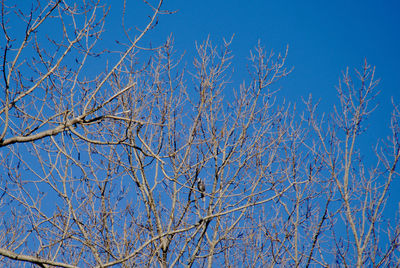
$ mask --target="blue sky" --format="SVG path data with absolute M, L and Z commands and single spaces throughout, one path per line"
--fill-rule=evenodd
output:
M 268 50 L 272 49 L 277 52 L 281 52 L 289 45 L 288 66 L 295 67 L 292 73 L 282 84 L 283 96 L 292 101 L 301 102 L 301 97 L 307 97 L 310 92 L 316 100 L 320 99 L 323 104 L 329 104 L 336 95 L 335 87 L 342 70 L 348 66 L 352 69 L 361 67 L 365 57 L 371 65 L 376 66 L 376 77 L 381 79 L 380 87 L 381 93 L 377 100 L 379 107 L 377 113 L 383 112 L 386 116 L 391 111 L 390 97 L 400 100 L 400 76 L 397 65 L 400 61 L 400 17 L 398 13 L 400 5 L 397 1 L 273 1 L 254 0 L 250 1 L 220 1 L 204 0 L 200 1 L 166 0 L 163 5 L 164 8 L 178 13 L 161 17 L 157 27 L 148 38 L 155 45 L 172 33 L 175 40 L 175 46 L 178 53 L 187 52 L 185 60 L 190 64 L 194 53 L 195 41 L 201 42 L 209 36 L 214 44 L 222 44 L 222 38 L 228 39 L 234 34 L 234 39 L 231 47 L 235 56 L 234 62 L 236 70 L 245 70 L 246 58 L 259 39 Z M 133 13 L 126 17 L 127 24 L 140 25 L 142 19 L 147 18 L 140 13 L 149 14 L 149 9 L 136 2 L 127 9 Z M 113 11 L 118 12 L 119 7 L 113 5 Z M 371 118 L 382 118 L 381 114 Z
M 291 1 L 287 0 L 277 1 L 255 0 L 244 1 L 234 0 L 204 0 L 200 1 L 178 0 L 164 0 L 163 8 L 177 13 L 160 16 L 158 26 L 141 42 L 140 46 L 146 46 L 151 42 L 153 46 L 160 45 L 172 34 L 175 41 L 175 48 L 178 54 L 185 53 L 183 61 L 190 65 L 195 54 L 195 42 L 202 42 L 209 36 L 214 45 L 222 45 L 224 38 L 229 39 L 234 35 L 231 48 L 234 56 L 233 63 L 235 74 L 232 78 L 233 84 L 242 82 L 246 77 L 246 67 L 249 51 L 260 41 L 267 49 L 282 52 L 289 46 L 287 66 L 294 68 L 292 73 L 280 83 L 282 89 L 279 96 L 301 107 L 302 97 L 307 99 L 309 94 L 313 94 L 313 100 L 320 101 L 320 111 L 331 112 L 333 104 L 337 103 L 335 87 L 342 72 L 347 66 L 352 70 L 361 66 L 365 57 L 371 65 L 376 66 L 376 77 L 381 79 L 379 87 L 381 94 L 376 98 L 377 110 L 370 116 L 369 132 L 361 138 L 364 153 L 372 152 L 378 138 L 384 138 L 390 135 L 389 126 L 392 108 L 391 97 L 400 104 L 400 74 L 398 66 L 400 62 L 400 1 L 374 1 L 370 0 L 356 1 L 337 0 L 333 1 Z M 116 40 L 122 41 L 121 14 L 123 1 L 110 1 L 111 14 L 106 23 L 102 44 L 112 51 Z M 144 26 L 152 10 L 140 0 L 127 1 L 125 21 L 126 27 Z M 394 182 L 394 191 L 400 190 L 400 180 Z M 28 11 L 31 5 L 26 5 Z
M 273 50 L 278 53 L 289 47 L 287 66 L 294 68 L 292 73 L 280 83 L 281 89 L 279 94 L 280 104 L 284 99 L 297 104 L 302 110 L 302 98 L 307 99 L 309 94 L 313 94 L 313 99 L 320 102 L 320 112 L 331 112 L 333 104 L 337 103 L 335 88 L 342 70 L 360 68 L 365 58 L 371 65 L 376 66 L 376 78 L 382 79 L 378 88 L 382 92 L 375 101 L 379 106 L 370 118 L 368 134 L 363 135 L 361 139 L 362 151 L 367 154 L 372 152 L 378 138 L 384 138 L 389 135 L 390 114 L 392 110 L 391 97 L 400 105 L 400 74 L 398 66 L 400 62 L 400 1 L 347 1 L 343 0 L 329 1 L 310 1 L 222 0 L 164 0 L 163 10 L 177 11 L 176 14 L 160 16 L 158 25 L 139 45 L 146 46 L 151 42 L 153 46 L 161 45 L 172 33 L 175 41 L 175 48 L 178 54 L 185 53 L 183 61 L 190 65 L 195 55 L 195 42 L 202 42 L 209 36 L 214 45 L 223 45 L 223 38 L 229 39 L 234 35 L 231 48 L 234 56 L 233 63 L 235 74 L 232 78 L 233 85 L 241 83 L 246 77 L 246 67 L 249 50 L 255 47 L 259 39 L 267 50 Z M 103 48 L 122 47 L 115 44 L 115 40 L 121 41 L 121 19 L 122 1 L 109 1 L 111 8 L 111 15 L 106 22 Z M 132 27 L 145 25 L 148 16 L 152 11 L 140 0 L 127 0 L 126 25 Z M 386 212 L 389 216 L 399 209 L 400 195 L 396 194 L 400 189 L 400 181 L 398 177 L 393 183 L 391 201 L 387 203 Z M 94 66 L 89 64 L 90 68 L 104 70 L 104 65 Z M 109 59 L 114 60 L 120 55 L 112 54 Z M 24 26 L 15 20 L 15 28 Z M 53 33 L 57 33 L 53 28 L 49 28 Z M 55 27 L 49 23 L 46 27 Z M 75 62 L 73 56 L 69 60 Z M 30 9 L 30 3 L 25 8 Z
M 185 53 L 184 63 L 192 64 L 195 53 L 195 42 L 202 42 L 209 36 L 214 45 L 222 45 L 224 38 L 229 39 L 234 35 L 231 48 L 234 56 L 233 63 L 235 74 L 232 78 L 234 83 L 241 83 L 246 77 L 246 67 L 249 51 L 260 41 L 267 49 L 282 52 L 289 46 L 287 66 L 294 68 L 292 73 L 280 83 L 282 89 L 279 96 L 301 107 L 302 99 L 312 94 L 314 100 L 321 102 L 320 111 L 331 112 L 333 104 L 337 103 L 335 87 L 342 72 L 347 66 L 351 69 L 360 68 L 365 57 L 371 65 L 376 66 L 376 77 L 382 79 L 378 88 L 382 92 L 376 99 L 378 107 L 369 122 L 369 132 L 362 137 L 362 148 L 366 154 L 371 153 L 376 143 L 377 138 L 384 138 L 390 135 L 389 126 L 392 108 L 391 97 L 400 104 L 400 74 L 398 66 L 400 59 L 400 1 L 347 1 L 343 0 L 329 1 L 274 1 L 252 0 L 246 1 L 232 0 L 228 1 L 208 0 L 197 1 L 181 0 L 164 0 L 163 8 L 177 13 L 160 16 L 158 26 L 141 42 L 140 46 L 146 46 L 151 42 L 153 46 L 160 45 L 172 34 L 175 41 L 175 48 L 178 54 Z M 106 23 L 102 44 L 111 50 L 116 46 L 115 39 L 121 41 L 121 21 L 122 1 L 110 1 L 111 14 Z M 127 1 L 125 24 L 129 27 L 144 26 L 151 12 L 150 8 L 140 0 Z M 396 179 L 393 183 L 392 193 L 398 192 L 400 188 L 400 181 Z M 397 204 L 400 197 L 396 197 L 392 211 L 398 209 Z M 100 71 L 104 71 L 104 65 L 99 65 Z M 31 5 L 26 5 L 28 11 Z M 16 20 L 15 28 L 19 25 Z
M 376 78 L 381 79 L 378 89 L 382 92 L 376 99 L 377 108 L 375 113 L 371 115 L 369 123 L 374 131 L 364 138 L 371 150 L 376 143 L 376 138 L 389 136 L 390 114 L 392 110 L 391 98 L 400 103 L 400 74 L 398 66 L 400 59 L 400 3 L 396 1 L 347 1 L 343 0 L 329 1 L 295 1 L 291 0 L 275 1 L 256 0 L 246 1 L 233 0 L 229 1 L 201 0 L 203 1 L 164 0 L 163 9 L 177 12 L 172 15 L 161 16 L 157 27 L 141 45 L 147 45 L 151 41 L 153 45 L 161 44 L 169 35 L 173 35 L 177 53 L 186 53 L 185 62 L 190 65 L 195 52 L 195 42 L 201 42 L 209 36 L 214 45 L 221 45 L 223 38 L 229 39 L 233 35 L 232 51 L 235 57 L 233 61 L 236 74 L 233 78 L 235 83 L 241 83 L 244 78 L 249 51 L 260 41 L 267 49 L 282 52 L 289 46 L 287 65 L 294 68 L 292 73 L 281 83 L 281 97 L 298 104 L 311 93 L 314 101 L 320 101 L 320 111 L 330 112 L 333 104 L 337 101 L 335 87 L 342 72 L 348 67 L 352 70 L 361 67 L 364 59 L 376 68 Z M 126 25 L 137 26 L 143 25 L 151 10 L 139 1 L 128 1 L 126 21 Z M 111 12 L 120 13 L 121 7 L 113 3 Z M 121 21 L 114 19 L 115 26 L 110 34 L 115 34 Z
M 382 92 L 376 99 L 377 109 L 370 117 L 368 133 L 361 137 L 362 148 L 366 154 L 371 153 L 378 138 L 386 138 L 389 134 L 390 115 L 392 110 L 391 97 L 400 104 L 400 74 L 398 66 L 400 62 L 400 4 L 396 1 L 344 1 L 265 1 L 259 0 L 245 1 L 233 0 L 227 1 L 205 0 L 199 1 L 177 0 L 166 0 L 163 5 L 164 9 L 178 12 L 172 15 L 161 16 L 157 27 L 141 45 L 145 45 L 151 40 L 153 45 L 161 44 L 171 33 L 174 37 L 177 54 L 185 52 L 184 62 L 191 65 L 195 50 L 195 42 L 201 42 L 209 36 L 214 45 L 221 45 L 223 38 L 229 39 L 233 35 L 232 51 L 235 57 L 233 61 L 236 74 L 232 78 L 236 84 L 242 82 L 250 49 L 254 48 L 258 40 L 269 50 L 283 52 L 288 44 L 289 50 L 287 65 L 295 69 L 281 84 L 281 97 L 301 105 L 302 97 L 307 98 L 311 93 L 314 100 L 320 100 L 320 111 L 332 112 L 332 105 L 337 103 L 335 87 L 342 72 L 348 67 L 352 70 L 360 67 L 365 59 L 376 68 L 376 78 L 381 79 L 378 89 Z M 146 6 L 135 1 L 129 3 L 126 24 L 144 25 L 145 14 L 151 14 Z M 397 205 L 399 198 L 394 195 L 400 187 L 400 181 L 393 181 L 392 197 L 397 200 L 387 207 L 392 212 L 398 209 Z M 112 12 L 119 12 L 121 7 L 112 5 Z M 120 23 L 118 20 L 111 23 Z

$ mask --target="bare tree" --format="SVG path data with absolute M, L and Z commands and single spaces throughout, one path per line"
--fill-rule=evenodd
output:
M 151 15 L 146 25 L 138 26 L 135 31 L 125 26 L 126 12 L 124 2 L 121 27 L 125 35 L 113 48 L 103 48 L 110 8 L 97 1 L 71 2 L 59 0 L 38 2 L 27 10 L 2 1 L 2 66 L 0 160 L 0 210 L 2 217 L 0 225 L 0 260 L 3 265 L 58 267 L 206 266 L 249 267 L 282 266 L 364 266 L 383 267 L 400 265 L 399 239 L 400 229 L 395 220 L 383 216 L 391 183 L 399 175 L 396 166 L 400 156 L 400 113 L 397 104 L 393 103 L 392 136 L 375 147 L 375 160 L 364 160 L 358 144 L 359 137 L 366 131 L 365 122 L 374 108 L 373 100 L 377 93 L 373 69 L 366 61 L 354 80 L 347 70 L 338 87 L 340 107 L 334 107 L 332 115 L 323 116 L 310 98 L 301 112 L 298 107 L 278 100 L 276 83 L 291 72 L 285 65 L 287 50 L 282 54 L 268 53 L 259 43 L 249 56 L 249 79 L 237 86 L 229 82 L 232 76 L 230 42 L 225 40 L 220 47 L 213 46 L 208 39 L 196 45 L 197 54 L 191 66 L 186 66 L 174 50 L 171 36 L 159 47 L 146 48 L 144 39 L 157 24 L 159 15 L 173 13 L 161 9 L 162 1 L 146 4 Z M 15 29 L 10 22 L 18 18 L 23 23 Z M 62 30 L 48 32 L 49 25 Z

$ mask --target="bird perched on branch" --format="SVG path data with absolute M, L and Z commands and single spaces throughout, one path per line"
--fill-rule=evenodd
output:
M 204 202 L 204 200 L 205 194 L 204 196 L 205 190 L 205 185 L 204 181 L 200 178 L 197 178 L 197 187 L 201 194 L 201 197 Z

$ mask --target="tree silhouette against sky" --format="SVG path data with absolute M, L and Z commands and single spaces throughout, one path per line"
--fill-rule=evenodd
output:
M 383 92 L 374 68 L 364 59 L 359 69 L 345 68 L 334 88 L 328 92 L 322 78 L 327 73 L 315 66 L 311 75 L 299 76 L 297 69 L 310 68 L 305 61 L 290 62 L 290 48 L 267 49 L 260 40 L 240 59 L 234 56 L 235 40 L 242 40 L 241 27 L 234 38 L 226 18 L 236 16 L 233 22 L 249 26 L 252 17 L 241 16 L 251 8 L 257 25 L 267 24 L 259 16 L 271 12 L 267 5 L 241 7 L 234 2 L 222 12 L 223 6 L 210 4 L 204 18 L 220 16 L 199 26 L 186 14 L 200 14 L 204 7 L 181 3 L 183 10 L 177 11 L 177 2 L 136 2 L 66 1 L 58 0 L 27 3 L 2 2 L 2 69 L 0 123 L 0 261 L 3 266 L 75 267 L 148 266 L 240 267 L 301 266 L 387 267 L 400 265 L 398 212 L 399 197 L 393 194 L 399 189 L 398 162 L 400 155 L 400 113 L 395 91 L 391 103 L 387 92 Z M 301 87 L 307 82 L 314 86 L 317 80 L 324 89 L 307 95 Z M 289 11 L 290 19 L 299 17 L 299 30 L 306 21 L 301 18 L 308 7 L 305 3 L 296 16 Z M 327 11 L 321 7 L 315 19 L 323 24 L 330 20 L 319 17 Z M 338 41 L 334 40 L 324 51 L 332 51 Z M 187 41 L 178 42 L 184 36 L 193 41 L 190 48 Z M 276 13 L 288 14 L 277 4 Z M 246 28 L 257 35 L 260 28 Z M 203 28 L 213 30 L 204 36 Z M 310 27 L 310 33 L 322 26 Z M 174 23 L 174 18 L 188 23 Z M 295 46 L 295 59 L 299 57 Z M 337 97 L 332 99 L 334 89 Z

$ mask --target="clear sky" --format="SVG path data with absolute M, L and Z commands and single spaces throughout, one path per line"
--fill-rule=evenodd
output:
M 369 132 L 362 137 L 362 148 L 365 154 L 372 154 L 378 138 L 386 138 L 389 134 L 390 114 L 392 110 L 391 100 L 392 96 L 395 102 L 400 103 L 400 72 L 398 66 L 400 62 L 400 1 L 388 0 L 376 1 L 368 0 L 348 1 L 344 0 L 326 1 L 305 1 L 283 0 L 279 1 L 255 0 L 203 0 L 199 1 L 187 0 L 164 0 L 163 8 L 177 13 L 160 16 L 158 25 L 140 44 L 141 46 L 160 45 L 172 34 L 175 41 L 175 48 L 178 54 L 185 53 L 184 63 L 192 64 L 195 53 L 195 42 L 202 42 L 209 36 L 214 45 L 223 45 L 223 38 L 229 39 L 234 35 L 231 48 L 234 56 L 233 65 L 236 74 L 232 77 L 233 83 L 241 83 L 245 77 L 247 59 L 250 50 L 260 41 L 267 49 L 282 52 L 289 46 L 287 66 L 294 68 L 292 73 L 280 83 L 282 89 L 279 96 L 301 107 L 302 97 L 307 99 L 309 94 L 313 94 L 313 100 L 320 101 L 320 111 L 332 112 L 332 105 L 337 103 L 335 87 L 342 72 L 348 66 L 351 70 L 361 67 L 365 57 L 371 65 L 376 66 L 376 77 L 382 79 L 378 88 L 382 92 L 376 99 L 377 108 L 369 122 Z M 123 1 L 109 1 L 112 13 L 106 22 L 102 45 L 111 50 L 116 45 L 115 40 L 122 41 L 121 14 Z M 128 0 L 124 24 L 128 27 L 144 26 L 152 12 L 150 8 L 140 0 Z M 395 201 L 388 204 L 389 211 L 393 212 L 397 209 L 400 198 L 400 180 L 395 180 L 392 185 L 392 197 Z M 15 21 L 16 28 L 23 25 Z M 97 67 L 104 71 L 104 64 Z M 53 35 L 58 32 L 51 29 Z M 29 10 L 31 5 L 25 6 Z
M 301 97 L 307 98 L 311 92 L 313 99 L 321 101 L 321 111 L 332 112 L 332 106 L 336 101 L 336 86 L 342 71 L 348 67 L 352 70 L 360 67 L 365 59 L 376 68 L 376 77 L 381 79 L 379 87 L 381 93 L 376 100 L 377 108 L 374 114 L 370 117 L 369 130 L 361 139 L 365 153 L 372 152 L 378 138 L 386 138 L 389 134 L 390 114 L 392 110 L 391 97 L 400 104 L 400 74 L 399 70 L 400 56 L 400 1 L 374 1 L 370 0 L 356 1 L 339 0 L 331 1 L 277 1 L 255 0 L 244 1 L 238 0 L 205 0 L 199 1 L 177 0 L 165 0 L 163 7 L 171 11 L 177 11 L 176 14 L 160 17 L 158 27 L 147 37 L 146 42 L 150 41 L 155 45 L 165 40 L 168 35 L 172 34 L 175 40 L 175 47 L 178 53 L 186 53 L 184 60 L 191 65 L 195 47 L 195 41 L 201 42 L 209 36 L 215 45 L 222 44 L 223 37 L 228 39 L 234 34 L 232 46 L 234 57 L 234 67 L 238 72 L 234 79 L 243 80 L 239 73 L 245 70 L 249 52 L 260 39 L 264 47 L 281 53 L 289 45 L 288 66 L 295 68 L 282 84 L 281 96 L 292 102 L 301 103 Z M 128 6 L 128 12 L 132 12 L 126 19 L 126 24 L 139 25 L 141 21 L 147 17 L 142 14 L 150 14 L 148 8 L 133 1 Z M 398 209 L 400 181 L 393 181 L 391 194 L 395 201 L 387 208 L 392 212 Z M 120 7 L 113 6 L 113 12 L 118 12 Z
M 195 42 L 201 42 L 209 36 L 214 45 L 221 45 L 223 38 L 229 39 L 234 34 L 234 39 L 231 47 L 234 55 L 234 67 L 237 74 L 233 78 L 234 82 L 242 82 L 241 72 L 245 71 L 250 49 L 254 48 L 258 40 L 268 49 L 281 53 L 289 45 L 287 65 L 294 68 L 292 73 L 282 82 L 281 96 L 290 101 L 298 104 L 311 93 L 314 100 L 321 102 L 321 110 L 329 112 L 337 99 L 335 87 L 342 72 L 348 67 L 352 70 L 361 67 L 364 60 L 376 67 L 376 78 L 382 79 L 378 88 L 382 93 L 376 98 L 377 110 L 371 117 L 369 123 L 373 130 L 370 136 L 366 137 L 367 147 L 373 148 L 377 137 L 385 137 L 389 134 L 390 114 L 392 110 L 391 97 L 400 104 L 400 74 L 398 66 L 400 62 L 400 2 L 392 0 L 376 1 L 369 0 L 351 1 L 342 0 L 328 1 L 301 1 L 287 0 L 277 1 L 255 0 L 244 1 L 238 0 L 205 0 L 199 1 L 177 0 L 164 0 L 163 9 L 177 11 L 174 15 L 161 16 L 157 27 L 145 40 L 155 45 L 159 44 L 172 33 L 175 41 L 175 47 L 178 53 L 186 53 L 185 61 L 190 65 L 195 51 Z M 141 25 L 150 13 L 149 7 L 132 0 L 127 9 L 126 24 L 134 26 Z M 112 4 L 112 12 L 120 12 L 121 6 Z M 118 26 L 121 21 L 112 21 Z
M 201 42 L 209 35 L 214 45 L 222 44 L 222 38 L 229 38 L 234 35 L 232 47 L 236 70 L 245 70 L 246 58 L 259 39 L 267 49 L 272 49 L 277 52 L 283 52 L 286 46 L 289 45 L 288 66 L 295 68 L 282 85 L 282 95 L 290 101 L 301 102 L 301 97 L 307 97 L 310 92 L 315 100 L 321 100 L 322 104 L 330 104 L 337 94 L 335 88 L 341 73 L 347 66 L 351 69 L 360 68 L 365 57 L 371 65 L 376 66 L 376 77 L 382 79 L 379 88 L 382 93 L 377 99 L 379 106 L 376 114 L 370 119 L 388 118 L 391 111 L 391 96 L 400 103 L 400 74 L 398 66 L 400 59 L 400 1 L 374 1 L 370 0 L 356 1 L 337 0 L 333 1 L 291 1 L 287 0 L 277 1 L 255 0 L 244 1 L 238 0 L 205 0 L 199 1 L 177 0 L 165 0 L 163 7 L 171 11 L 177 11 L 176 14 L 160 17 L 159 25 L 148 38 L 155 45 L 165 39 L 171 33 L 174 37 L 176 50 L 180 53 L 186 52 L 186 60 L 190 65 L 195 47 L 195 41 Z M 142 14 L 149 14 L 149 9 L 135 1 L 131 1 L 132 6 L 128 6 L 127 24 L 140 25 L 140 21 L 147 17 Z M 113 5 L 113 12 L 118 12 L 120 7 Z M 376 131 L 386 126 L 382 125 Z M 388 119 L 383 123 L 388 124 Z
M 302 107 L 302 99 L 312 94 L 313 100 L 320 101 L 320 112 L 333 112 L 332 105 L 337 104 L 336 89 L 342 71 L 348 67 L 353 70 L 362 66 L 364 59 L 370 64 L 376 67 L 376 78 L 382 79 L 377 89 L 382 92 L 376 99 L 377 109 L 368 122 L 368 132 L 361 137 L 361 149 L 364 154 L 371 155 L 378 139 L 385 139 L 390 133 L 389 126 L 392 109 L 391 98 L 400 106 L 400 1 L 388 0 L 377 1 L 367 0 L 335 0 L 331 1 L 279 0 L 164 0 L 163 9 L 177 12 L 170 15 L 162 15 L 156 28 L 141 41 L 140 46 L 148 46 L 150 42 L 154 46 L 161 45 L 171 34 L 174 38 L 175 49 L 178 54 L 186 53 L 183 61 L 190 65 L 195 55 L 195 42 L 202 42 L 209 36 L 212 43 L 216 45 L 223 45 L 223 38 L 229 39 L 234 35 L 231 48 L 234 56 L 233 65 L 235 73 L 232 77 L 233 85 L 241 83 L 246 77 L 246 67 L 250 49 L 254 49 L 259 39 L 267 50 L 273 50 L 278 53 L 289 47 L 287 62 L 289 68 L 293 67 L 292 73 L 280 83 L 281 89 L 279 96 L 280 104 L 284 99 L 297 104 L 300 111 Z M 112 12 L 106 23 L 102 46 L 111 50 L 115 47 L 122 48 L 114 42 L 122 40 L 121 15 L 123 0 L 108 0 Z M 144 26 L 152 12 L 150 8 L 140 0 L 126 0 L 127 6 L 125 20 L 127 27 Z M 392 182 L 390 202 L 386 206 L 387 219 L 400 208 L 400 178 Z M 97 68 L 104 72 L 104 65 L 98 66 L 89 65 L 94 74 Z M 113 61 L 120 54 L 106 54 Z M 31 8 L 31 1 L 23 0 L 27 9 Z M 25 26 L 18 21 L 14 21 L 16 28 Z M 51 28 L 53 34 L 62 33 Z M 75 61 L 73 57 L 67 60 Z M 158 0 L 149 0 L 153 3 Z
M 337 104 L 336 89 L 341 72 L 348 67 L 352 70 L 361 67 L 365 57 L 371 65 L 376 66 L 376 77 L 381 79 L 379 87 L 381 94 L 376 98 L 377 110 L 370 116 L 369 132 L 361 137 L 363 152 L 368 155 L 372 154 L 378 138 L 385 139 L 389 134 L 390 114 L 392 110 L 391 99 L 400 104 L 400 72 L 398 66 L 400 62 L 400 1 L 390 0 L 375 1 L 369 0 L 302 1 L 286 0 L 275 1 L 259 0 L 203 0 L 199 1 L 187 0 L 164 0 L 163 9 L 176 12 L 175 14 L 160 16 L 158 25 L 140 44 L 141 46 L 160 45 L 172 34 L 175 41 L 175 48 L 178 54 L 185 53 L 184 63 L 192 64 L 195 53 L 195 42 L 202 42 L 209 36 L 214 45 L 223 45 L 223 38 L 229 39 L 234 35 L 232 50 L 234 57 L 233 64 L 236 74 L 232 77 L 233 83 L 241 83 L 244 79 L 249 51 L 260 41 L 267 49 L 282 52 L 289 46 L 287 66 L 294 68 L 292 73 L 280 83 L 282 89 L 279 96 L 301 107 L 302 97 L 307 99 L 310 93 L 314 101 L 320 101 L 320 111 L 332 113 L 332 104 Z M 115 40 L 122 41 L 121 15 L 123 0 L 110 2 L 111 13 L 106 22 L 102 45 L 111 50 L 116 45 Z M 127 27 L 144 26 L 153 11 L 140 0 L 128 0 L 124 22 Z M 396 201 L 391 203 L 393 211 L 398 208 L 400 185 L 400 180 L 395 180 L 392 185 L 392 196 Z M 104 65 L 99 65 L 100 71 L 104 71 Z M 16 21 L 14 27 L 23 26 Z M 58 32 L 51 29 L 53 35 Z M 31 5 L 25 6 L 29 10 Z

